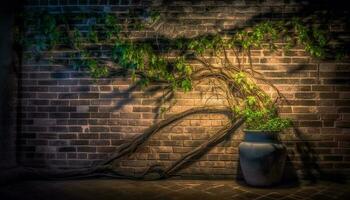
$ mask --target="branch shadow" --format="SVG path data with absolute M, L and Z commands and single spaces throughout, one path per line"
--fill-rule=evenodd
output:
M 315 151 L 310 143 L 306 138 L 305 140 L 305 134 L 296 127 L 294 127 L 294 131 L 299 140 L 296 144 L 296 150 L 299 155 L 300 155 L 302 166 L 301 168 L 302 174 L 306 180 L 310 181 L 311 184 L 316 183 L 320 180 L 322 180 L 334 182 L 343 184 L 347 183 L 347 180 L 346 175 L 341 172 L 327 172 L 322 169 L 318 163 L 319 163 L 319 155 Z
M 330 23 L 335 20 L 346 20 L 348 16 L 339 16 L 333 14 L 348 8 L 345 4 L 332 3 L 331 1 L 322 1 L 310 0 L 308 5 L 304 5 L 302 9 L 292 14 L 269 12 L 258 14 L 247 20 L 245 23 L 234 29 L 228 29 L 220 31 L 219 34 L 224 34 L 236 32 L 243 29 L 248 26 L 252 26 L 265 19 L 291 18 L 295 16 L 302 17 L 306 19 L 311 19 L 313 15 L 317 15 L 322 23 Z M 317 182 L 318 178 L 340 182 L 344 182 L 344 176 L 340 174 L 335 176 L 323 172 L 319 165 L 317 164 L 319 160 L 317 154 L 313 149 L 310 143 L 304 139 L 303 134 L 299 129 L 295 129 L 295 133 L 301 142 L 298 142 L 296 147 L 297 151 L 301 156 L 303 166 L 304 174 L 306 174 L 306 178 L 313 182 Z M 157 113 L 156 117 L 158 119 L 162 103 L 161 102 L 165 99 L 171 99 L 174 94 L 166 93 L 166 97 L 162 96 L 155 100 Z M 133 101 L 132 95 L 130 95 L 118 102 L 116 106 L 110 111 L 118 111 L 125 105 Z M 341 37 L 336 37 L 336 41 L 341 45 L 336 48 L 343 48 L 347 50 L 349 49 L 349 42 Z M 164 46 L 169 46 L 173 45 L 173 40 L 162 35 L 157 38 Z M 162 87 L 146 89 L 144 92 L 151 96 L 155 95 L 158 92 L 165 89 Z M 285 172 L 289 175 L 294 174 L 292 179 L 296 177 L 295 168 L 291 165 L 287 165 Z M 128 88 L 124 93 L 132 93 L 140 88 L 135 84 Z M 154 39 L 143 39 L 137 41 L 153 44 L 155 44 Z M 304 69 L 305 65 L 299 65 L 299 67 L 288 72 L 293 73 Z M 110 94 L 109 99 L 120 95 L 120 93 L 116 92 Z M 164 5 L 169 4 L 169 1 L 165 0 L 163 2 Z M 216 27 L 221 27 L 220 23 L 216 22 Z M 297 0 L 296 2 L 301 3 L 305 1 Z M 197 1 L 192 0 L 191 3 L 196 3 Z M 213 36 L 212 34 L 207 34 L 208 37 Z M 238 170 L 237 175 L 242 173 Z M 183 39 L 189 41 L 188 37 Z M 348 24 L 346 24 L 346 29 L 348 29 Z M 291 163 L 288 157 L 289 161 L 286 163 Z M 324 13 L 321 11 L 328 11 Z M 317 175 L 314 175 L 316 171 Z M 331 15 L 334 17 L 329 17 Z M 249 8 L 248 4 L 247 8 Z

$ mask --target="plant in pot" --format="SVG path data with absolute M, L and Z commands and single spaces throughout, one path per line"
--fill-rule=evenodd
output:
M 286 148 L 280 141 L 278 135 L 281 131 L 291 126 L 291 120 L 279 117 L 276 107 L 272 104 L 267 107 L 262 108 L 254 105 L 254 101 L 245 105 L 248 105 L 241 111 L 241 115 L 245 117 L 244 141 L 239 146 L 239 150 L 240 164 L 243 176 L 247 184 L 254 186 L 269 186 L 277 184 L 281 181 L 284 169 L 287 153 Z

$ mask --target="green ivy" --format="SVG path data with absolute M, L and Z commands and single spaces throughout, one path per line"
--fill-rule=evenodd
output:
M 291 120 L 289 119 L 280 118 L 277 113 L 275 108 L 266 109 L 262 109 L 256 110 L 251 108 L 247 108 L 241 111 L 243 117 L 244 115 L 245 121 L 245 125 L 246 129 L 251 130 L 275 131 L 281 131 L 285 129 L 290 127 L 292 124 Z
M 37 57 L 40 57 L 41 52 L 49 51 L 58 45 L 64 43 L 64 37 L 67 26 L 70 31 L 69 36 L 66 40 L 75 49 L 79 51 L 86 51 L 83 47 L 84 43 L 114 42 L 115 44 L 112 50 L 112 58 L 135 75 L 137 70 L 151 70 L 147 73 L 153 79 L 159 80 L 162 79 L 170 81 L 174 84 L 174 88 L 180 88 L 188 90 L 190 84 L 188 76 L 193 70 L 190 65 L 184 65 L 185 60 L 181 60 L 182 66 L 178 61 L 172 62 L 180 75 L 176 77 L 173 74 L 173 68 L 169 69 L 170 62 L 166 61 L 154 52 L 151 46 L 145 44 L 141 45 L 122 39 L 120 35 L 121 29 L 121 23 L 115 15 L 109 14 L 83 13 L 75 17 L 81 19 L 95 19 L 94 21 L 104 23 L 98 31 L 96 25 L 90 25 L 85 37 L 77 27 L 70 30 L 71 24 L 67 24 L 67 17 L 61 14 L 38 13 L 37 15 L 33 14 L 29 14 L 28 21 L 32 30 L 29 38 L 25 43 L 27 47 L 32 50 Z M 296 18 L 290 21 L 266 21 L 258 24 L 250 30 L 242 30 L 225 39 L 218 35 L 207 36 L 199 37 L 188 40 L 181 38 L 176 39 L 172 48 L 185 51 L 189 50 L 201 55 L 207 51 L 220 52 L 224 48 L 241 48 L 247 50 L 254 48 L 263 48 L 264 44 L 269 43 L 269 47 L 272 51 L 276 49 L 275 43 L 279 40 L 283 39 L 285 43 L 284 50 L 289 50 L 295 44 L 302 44 L 307 52 L 312 56 L 319 58 L 324 58 L 326 53 L 325 49 L 328 43 L 325 32 L 317 27 L 309 27 L 302 23 L 301 19 Z M 101 65 L 96 64 L 88 66 L 93 77 L 99 78 L 108 74 L 108 69 L 102 65 L 102 70 L 96 69 Z M 158 20 L 160 15 L 157 11 L 150 13 L 152 20 Z M 178 84 L 172 79 L 181 79 L 184 83 Z M 101 37 L 99 32 L 103 32 L 105 37 Z
M 126 71 L 130 72 L 132 79 L 144 87 L 153 81 L 159 81 L 167 83 L 173 91 L 180 90 L 187 92 L 193 89 L 193 81 L 192 76 L 195 70 L 190 61 L 194 57 L 202 56 L 207 53 L 217 56 L 229 49 L 249 57 L 251 49 L 268 49 L 272 51 L 277 50 L 276 43 L 283 43 L 283 50 L 287 51 L 300 44 L 311 56 L 322 59 L 326 57 L 329 39 L 326 31 L 319 27 L 306 25 L 299 19 L 272 21 L 264 21 L 248 29 L 241 30 L 231 35 L 223 37 L 219 35 L 201 36 L 193 38 L 176 38 L 164 49 L 158 49 L 152 44 L 145 42 L 138 42 L 131 40 L 125 32 L 129 31 L 142 29 L 160 19 L 160 12 L 154 11 L 148 13 L 150 21 L 141 24 L 142 19 L 130 15 L 130 23 L 123 27 L 123 23 L 115 14 L 82 13 L 75 16 L 60 14 L 38 13 L 30 13 L 25 15 L 25 23 L 27 28 L 21 37 L 15 37 L 23 44 L 27 50 L 34 52 L 35 57 L 40 57 L 41 54 L 64 45 L 80 53 L 80 60 L 71 63 L 75 68 L 85 67 L 90 73 L 91 77 L 97 78 L 108 77 L 115 68 L 108 66 L 103 62 L 105 58 L 101 58 L 91 55 L 89 47 L 112 43 L 110 60 Z M 272 105 L 271 98 L 251 80 L 251 74 L 239 69 L 228 74 L 230 84 L 244 99 L 241 105 L 232 107 L 233 112 L 246 118 L 246 124 L 248 129 L 280 130 L 290 125 L 290 120 L 279 118 Z M 70 24 L 69 19 L 93 21 L 85 31 L 79 27 Z M 181 52 L 170 59 L 158 50 L 174 51 Z

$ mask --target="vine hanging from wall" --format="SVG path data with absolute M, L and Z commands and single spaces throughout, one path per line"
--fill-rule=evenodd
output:
M 301 47 L 313 57 L 320 59 L 328 57 L 329 38 L 324 30 L 315 24 L 307 25 L 300 19 L 295 18 L 289 20 L 267 21 L 261 22 L 252 27 L 238 30 L 232 34 L 226 34 L 204 35 L 192 38 L 179 38 L 163 40 L 160 46 L 158 39 L 140 41 L 131 37 L 133 32 L 145 29 L 150 29 L 155 22 L 162 19 L 159 12 L 150 11 L 147 18 L 135 16 L 120 18 L 112 13 L 78 13 L 52 14 L 43 12 L 39 13 L 26 13 L 21 16 L 25 23 L 24 29 L 17 28 L 16 35 L 17 41 L 22 44 L 25 50 L 31 52 L 32 57 L 27 59 L 39 60 L 50 58 L 46 61 L 53 63 L 63 62 L 50 55 L 52 50 L 69 50 L 70 62 L 62 64 L 70 65 L 77 69 L 87 70 L 94 79 L 111 78 L 122 75 L 129 75 L 135 83 L 145 88 L 154 83 L 162 83 L 165 91 L 161 97 L 162 107 L 161 112 L 166 112 L 175 104 L 174 93 L 178 91 L 188 92 L 201 81 L 208 80 L 214 86 L 212 91 L 215 95 L 209 98 L 220 98 L 225 100 L 225 105 L 196 107 L 174 115 L 155 124 L 149 128 L 142 134 L 119 146 L 115 152 L 106 160 L 95 166 L 85 169 L 69 171 L 47 172 L 32 170 L 42 176 L 55 178 L 84 176 L 101 173 L 107 175 L 121 177 L 109 163 L 132 153 L 151 136 L 163 128 L 190 115 L 202 113 L 213 113 L 226 115 L 230 119 L 228 123 L 206 142 L 186 154 L 176 162 L 164 169 L 158 166 L 151 166 L 144 173 L 131 178 L 150 178 L 154 179 L 169 177 L 184 166 L 203 154 L 209 149 L 224 140 L 231 134 L 246 120 L 253 126 L 266 130 L 280 130 L 291 125 L 290 120 L 278 117 L 278 104 L 283 102 L 283 96 L 274 85 L 264 78 L 263 74 L 254 69 L 251 52 L 256 49 L 266 49 L 272 52 L 281 50 L 288 51 L 292 48 L 297 46 Z M 278 97 L 274 99 L 262 89 L 259 82 L 273 89 Z M 107 50 L 108 54 L 97 54 L 93 50 L 97 48 Z M 207 56 L 219 60 L 220 65 L 211 63 Z M 77 20 L 86 23 L 85 27 L 75 25 Z

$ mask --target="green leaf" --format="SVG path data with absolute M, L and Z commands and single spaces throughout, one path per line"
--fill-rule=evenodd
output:
M 252 96 L 248 96 L 246 100 L 246 102 L 248 105 L 249 106 L 255 106 L 257 102 L 257 101 L 256 97 Z
M 90 42 L 97 43 L 99 42 L 99 40 L 97 32 L 92 25 L 91 27 L 90 25 L 88 33 L 88 38 Z
M 190 79 L 185 79 L 181 81 L 181 88 L 186 92 L 190 91 L 192 88 L 192 84 Z

